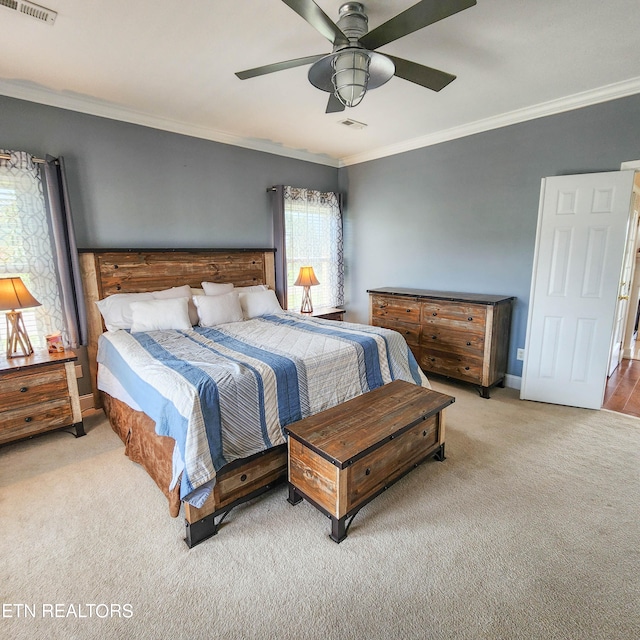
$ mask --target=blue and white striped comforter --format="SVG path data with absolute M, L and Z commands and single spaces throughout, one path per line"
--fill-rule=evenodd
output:
M 112 373 L 139 407 L 155 421 L 157 434 L 173 437 L 176 441 L 172 487 L 181 478 L 181 497 L 189 500 L 189 494 L 211 482 L 220 468 L 235 459 L 249 456 L 284 442 L 283 427 L 303 418 L 329 408 L 396 379 L 401 379 L 429 387 L 428 382 L 400 334 L 383 328 L 303 317 L 296 314 L 282 313 L 211 328 L 194 327 L 191 331 L 157 331 L 133 334 L 123 330 L 104 333 L 99 340 L 98 362 Z M 200 502 L 207 496 L 202 494 L 196 502 Z

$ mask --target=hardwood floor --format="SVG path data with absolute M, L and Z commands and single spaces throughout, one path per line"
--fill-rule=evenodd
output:
M 633 416 L 640 417 L 640 360 L 634 359 L 624 359 L 609 379 L 606 386 L 603 408 Z

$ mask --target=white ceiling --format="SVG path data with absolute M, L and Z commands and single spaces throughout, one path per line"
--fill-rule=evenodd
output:
M 359 106 L 337 114 L 324 114 L 328 96 L 308 83 L 306 66 L 242 81 L 233 72 L 274 62 L 329 52 L 332 45 L 281 0 L 39 0 L 59 15 L 52 27 L 0 5 L 0 94 L 336 166 L 375 158 L 480 131 L 621 96 L 640 92 L 640 4 L 635 0 L 479 0 L 477 5 L 380 48 L 384 52 L 455 74 L 458 78 L 438 94 L 397 77 L 367 94 Z M 371 30 L 413 4 L 416 0 L 364 0 Z M 336 22 L 341 0 L 317 0 L 317 4 Z M 360 131 L 338 123 L 348 117 L 369 125 Z

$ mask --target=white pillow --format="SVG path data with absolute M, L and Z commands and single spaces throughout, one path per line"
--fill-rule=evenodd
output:
M 177 329 L 178 330 L 188 330 L 192 327 L 188 311 L 188 298 L 175 298 L 144 300 L 131 302 L 132 318 L 131 332 Z
M 262 290 L 243 293 L 240 293 L 240 301 L 245 319 L 248 319 L 274 313 L 281 313 L 282 309 L 273 290 Z
M 114 331 L 118 329 L 130 329 L 132 321 L 132 312 L 130 306 L 133 301 L 150 300 L 154 299 L 152 293 L 124 293 L 122 294 L 114 294 L 96 302 L 97 307 L 102 315 L 107 330 Z
M 187 298 L 191 296 L 191 289 L 189 285 L 184 285 L 163 290 L 151 292 L 153 297 L 156 299 Z
M 232 291 L 225 294 L 213 296 L 194 296 L 193 298 L 199 317 L 199 325 L 206 327 L 211 327 L 225 323 L 242 321 L 244 318 L 242 308 L 240 304 L 239 295 L 236 291 Z
M 259 291 L 268 290 L 268 286 L 266 285 L 260 284 L 262 285 L 256 285 L 240 287 L 235 287 L 235 290 L 241 293 L 246 292 Z
M 234 287 L 232 283 L 224 283 L 202 282 L 201 284 L 204 291 L 206 295 L 212 296 L 216 296 L 228 293 L 232 291 Z
M 189 315 L 192 325 L 196 325 L 198 322 L 198 317 L 196 308 L 191 300 L 192 292 L 190 285 L 184 285 L 180 286 L 174 287 L 168 289 L 152 292 L 153 297 L 156 299 L 189 298 Z

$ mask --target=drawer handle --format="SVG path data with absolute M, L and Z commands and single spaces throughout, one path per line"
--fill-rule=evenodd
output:
M 406 312 L 409 313 L 413 310 L 411 309 L 406 309 Z
M 430 357 L 429 359 L 431 362 L 435 362 L 435 358 L 434 357 Z
M 422 434 L 424 438 L 425 436 L 426 438 L 427 432 L 425 429 Z
M 20 390 L 21 393 L 24 393 L 28 391 L 28 387 L 21 387 Z
M 240 479 L 242 482 L 246 481 L 247 477 L 247 475 L 246 474 L 242 474 L 240 478 Z
M 437 312 L 433 312 L 432 315 L 433 316 L 437 316 Z
M 25 422 L 28 423 L 32 421 L 33 419 L 34 418 L 30 417 L 30 416 L 25 418 Z
M 434 341 L 435 339 L 436 341 L 437 337 L 436 335 L 432 335 L 431 337 Z
M 473 321 L 473 317 L 468 317 L 468 321 Z
M 121 284 L 120 286 L 119 284 L 115 286 L 116 290 L 120 291 L 121 289 Z
M 471 342 L 467 342 L 466 345 L 467 346 L 471 346 Z
M 468 366 L 466 366 L 465 369 L 467 371 L 471 368 Z
M 365 471 L 365 475 L 369 476 L 371 472 L 370 468 L 367 468 Z

